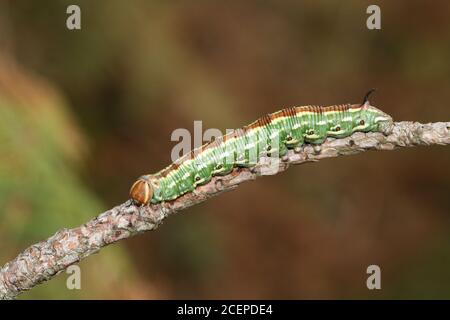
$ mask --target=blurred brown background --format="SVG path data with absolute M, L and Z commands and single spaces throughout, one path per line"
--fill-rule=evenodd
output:
M 170 163 L 170 151 L 176 143 L 169 140 L 175 128 L 193 128 L 193 120 L 203 120 L 203 128 L 237 128 L 263 115 L 291 105 L 359 102 L 370 87 L 379 88 L 371 102 L 398 120 L 449 121 L 450 89 L 450 3 L 446 1 L 250 1 L 19 1 L 0 1 L 0 266 L 31 244 L 49 236 L 62 227 L 76 227 L 106 209 L 126 200 L 129 187 L 139 174 L 156 172 Z M 450 149 L 435 146 L 387 152 L 372 152 L 295 167 L 282 174 L 259 179 L 167 219 L 160 229 L 109 247 L 81 262 L 82 290 L 67 291 L 65 273 L 25 294 L 21 298 L 135 298 L 142 299 L 191 298 L 372 298 L 450 298 Z M 372 32 L 366 28 L 366 7 L 372 3 L 381 6 L 382 30 Z M 382 268 L 382 290 L 369 291 L 366 287 L 366 267 L 376 263 Z M 69 31 L 66 27 L 66 7 L 72 3 L 81 6 L 81 31 Z

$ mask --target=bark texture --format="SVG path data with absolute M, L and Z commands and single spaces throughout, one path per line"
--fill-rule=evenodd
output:
M 399 147 L 406 147 L 450 144 L 450 122 L 441 122 L 426 124 L 414 122 L 396 122 L 388 136 L 381 133 L 356 133 L 349 137 L 341 139 L 328 139 L 320 146 L 306 145 L 295 150 L 290 150 L 286 157 L 275 163 L 264 158 L 254 169 L 240 168 L 225 176 L 216 176 L 208 183 L 197 188 L 194 192 L 186 194 L 173 201 L 143 207 L 139 207 L 128 201 L 102 213 L 98 216 L 79 227 L 71 229 L 61 229 L 48 239 L 30 246 L 21 253 L 13 260 L 5 264 L 0 270 L 0 299 L 11 299 L 62 272 L 69 266 L 99 251 L 102 247 L 143 232 L 156 229 L 168 215 L 177 212 L 204 201 L 222 192 L 234 189 L 242 182 L 253 180 L 260 176 L 274 174 L 286 170 L 290 165 L 320 160 L 326 158 L 355 154 L 368 150 L 392 150 Z

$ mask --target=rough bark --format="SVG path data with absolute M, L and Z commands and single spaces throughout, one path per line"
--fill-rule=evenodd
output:
M 71 229 L 61 229 L 48 239 L 31 246 L 21 253 L 13 260 L 5 264 L 0 270 L 0 299 L 11 299 L 41 283 L 49 280 L 72 264 L 76 263 L 94 253 L 98 252 L 104 246 L 149 230 L 155 230 L 168 215 L 177 212 L 204 201 L 222 192 L 234 189 L 242 182 L 255 179 L 259 176 L 274 174 L 286 170 L 290 165 L 320 160 L 326 158 L 355 154 L 368 150 L 392 150 L 399 147 L 406 147 L 450 144 L 450 122 L 440 122 L 428 124 L 423 124 L 415 122 L 396 122 L 391 133 L 387 135 L 380 133 L 356 133 L 349 137 L 341 139 L 328 139 L 320 146 L 306 145 L 296 150 L 290 150 L 287 156 L 276 165 L 276 171 L 268 161 L 263 161 L 254 169 L 236 169 L 228 175 L 213 177 L 210 182 L 179 198 L 174 201 L 142 207 L 135 206 L 130 200 L 103 213 L 79 227 Z

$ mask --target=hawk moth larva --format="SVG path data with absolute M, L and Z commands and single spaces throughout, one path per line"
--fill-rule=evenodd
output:
M 341 138 L 349 136 L 355 132 L 381 132 L 388 134 L 392 127 L 393 121 L 391 117 L 369 103 L 367 94 L 362 104 L 351 104 L 327 106 L 304 106 L 287 108 L 265 116 L 250 124 L 218 138 L 200 147 L 181 157 L 169 166 L 155 174 L 141 176 L 133 185 L 130 190 L 130 197 L 137 203 L 141 205 L 173 200 L 186 193 L 193 191 L 196 187 L 209 181 L 212 176 L 228 174 L 236 167 L 252 167 L 264 156 L 284 156 L 288 149 L 299 147 L 305 143 L 320 144 L 328 137 Z

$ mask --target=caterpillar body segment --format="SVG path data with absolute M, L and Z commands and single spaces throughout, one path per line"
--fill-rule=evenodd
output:
M 257 164 L 262 157 L 282 157 L 291 149 L 298 147 L 306 143 L 317 145 L 323 143 L 327 137 L 344 138 L 356 132 L 382 132 L 388 135 L 394 122 L 390 116 L 373 106 L 372 107 L 366 98 L 363 104 L 348 104 L 328 106 L 304 106 L 287 108 L 262 117 L 250 124 L 218 138 L 188 153 L 164 169 L 154 174 L 141 176 L 131 187 L 130 196 L 135 202 L 142 205 L 173 200 L 188 192 L 192 192 L 198 186 L 210 181 L 213 176 L 229 174 L 235 167 L 251 167 Z

